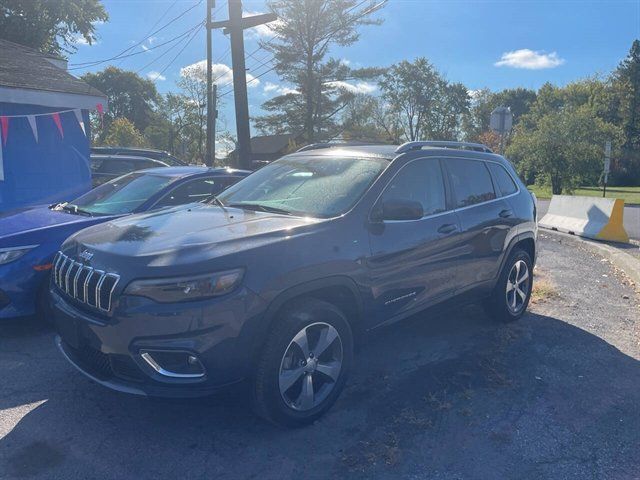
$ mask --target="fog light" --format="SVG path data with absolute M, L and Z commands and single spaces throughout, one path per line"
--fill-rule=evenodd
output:
M 147 350 L 140 352 L 141 356 L 149 366 L 150 366 L 159 374 L 167 377 L 176 378 L 199 378 L 204 376 L 205 372 L 204 368 L 198 357 L 189 352 L 181 351 L 165 351 Z

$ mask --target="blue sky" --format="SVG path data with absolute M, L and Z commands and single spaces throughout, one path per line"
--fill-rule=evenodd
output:
M 548 81 L 561 85 L 592 75 L 609 73 L 627 53 L 633 40 L 640 37 L 640 0 L 578 1 L 475 0 L 390 0 L 376 16 L 385 20 L 382 26 L 362 27 L 360 41 L 350 47 L 334 49 L 331 54 L 355 66 L 386 66 L 402 60 L 425 56 L 451 81 L 462 82 L 471 90 L 487 87 L 493 90 L 521 86 L 535 89 Z M 198 0 L 104 0 L 104 4 L 110 16 L 109 22 L 97 25 L 98 43 L 90 46 L 79 43 L 77 52 L 70 57 L 72 73 L 79 75 L 87 71 L 98 71 L 111 63 L 153 78 L 160 92 L 174 91 L 183 67 L 202 61 L 205 57 L 205 32 L 201 30 L 161 47 L 153 48 L 187 31 L 204 18 L 206 0 L 161 31 L 137 45 L 139 41 L 189 8 L 198 4 Z M 250 115 L 260 115 L 260 104 L 289 86 L 282 84 L 274 72 L 269 72 L 249 84 Z M 258 38 L 269 31 L 252 29 L 245 33 L 246 51 L 256 53 L 246 60 L 250 75 L 260 75 L 271 66 L 268 53 L 257 49 Z M 228 38 L 217 32 L 213 38 L 215 70 L 221 92 L 230 91 L 227 68 L 231 61 L 228 51 Z M 232 93 L 224 97 L 219 128 L 235 132 Z M 81 68 L 74 64 L 107 59 L 132 46 L 128 53 L 141 52 L 128 58 Z M 266 12 L 264 0 L 244 0 L 243 7 L 246 12 Z M 221 20 L 227 17 L 226 0 L 217 0 L 215 19 Z M 353 89 L 376 92 L 373 85 L 353 85 Z

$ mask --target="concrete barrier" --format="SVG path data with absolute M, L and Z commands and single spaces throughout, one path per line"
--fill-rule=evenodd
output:
M 581 196 L 554 195 L 551 200 L 547 214 L 538 222 L 541 227 L 594 239 L 629 243 L 629 238 L 623 225 L 624 207 L 624 200 Z

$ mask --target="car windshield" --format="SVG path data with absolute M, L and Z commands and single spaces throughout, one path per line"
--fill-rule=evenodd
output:
M 339 215 L 349 210 L 363 194 L 389 163 L 385 158 L 350 158 L 323 156 L 309 156 L 287 157 L 267 165 L 226 190 L 219 196 L 219 200 L 227 206 L 304 216 L 327 218 Z
M 174 178 L 141 172 L 133 172 L 110 181 L 92 190 L 68 204 L 65 209 L 69 211 L 75 210 L 80 213 L 87 213 L 93 215 L 106 215 L 131 213 L 153 195 L 167 186 Z

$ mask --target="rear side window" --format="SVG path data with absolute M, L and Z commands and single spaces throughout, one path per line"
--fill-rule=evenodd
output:
M 397 199 L 415 201 L 422 203 L 425 216 L 440 213 L 446 210 L 446 198 L 443 177 L 439 161 L 435 159 L 427 160 L 416 160 L 404 166 L 388 185 L 381 198 L 383 202 L 390 199 Z
M 506 196 L 515 193 L 518 189 L 512 177 L 503 166 L 496 163 L 488 163 L 489 168 L 492 174 L 497 185 L 496 185 L 502 196 Z
M 135 162 L 131 161 L 115 159 L 105 159 L 102 163 L 98 171 L 99 173 L 116 174 L 122 174 L 131 172 L 137 170 L 137 166 Z
M 459 208 L 473 205 L 495 199 L 496 195 L 490 174 L 484 162 L 475 160 L 457 159 L 446 159 L 446 163 L 456 200 L 456 206 Z

